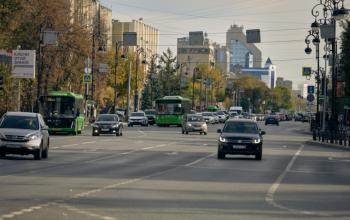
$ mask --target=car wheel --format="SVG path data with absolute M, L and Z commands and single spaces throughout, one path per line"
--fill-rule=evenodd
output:
M 219 159 L 224 159 L 225 157 L 225 153 L 222 152 L 218 150 L 217 157 Z
M 187 131 L 184 133 L 188 134 L 190 132 Z
M 203 132 L 200 132 L 200 135 L 203 135 Z
M 207 135 L 207 132 L 204 132 L 204 135 Z
M 34 159 L 37 160 L 41 160 L 43 152 L 42 148 L 43 148 L 42 144 L 41 142 L 40 148 L 34 152 Z
M 255 154 L 255 160 L 261 160 L 262 158 L 262 152 L 260 151 L 259 153 Z
M 186 133 L 185 132 L 182 128 L 182 134 Z
M 0 157 L 5 157 L 6 155 L 6 153 L 0 153 Z
M 49 144 L 49 140 L 46 148 L 42 153 L 42 158 L 48 158 Z

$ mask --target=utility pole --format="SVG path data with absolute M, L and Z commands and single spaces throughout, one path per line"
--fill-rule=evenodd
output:
M 114 71 L 115 75 L 114 84 L 114 104 L 113 108 L 115 114 L 116 113 L 117 97 L 117 71 L 118 67 L 119 53 L 119 49 L 121 45 L 117 40 L 115 47 L 115 67 Z

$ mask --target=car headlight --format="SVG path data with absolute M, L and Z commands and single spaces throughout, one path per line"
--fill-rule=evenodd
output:
M 223 137 L 220 136 L 219 139 L 220 142 L 227 142 L 227 139 Z
M 29 141 L 39 139 L 41 138 L 41 134 L 39 133 L 36 133 L 29 135 L 28 138 Z
M 112 124 L 112 128 L 117 128 L 118 126 L 118 124 L 114 124 L 113 126 Z
M 256 144 L 260 143 L 261 141 L 261 139 L 259 138 L 255 138 L 257 139 L 253 139 L 253 143 Z
M 187 124 L 189 128 L 190 127 L 193 125 L 190 123 Z
M 0 135 L 0 139 L 5 139 L 5 137 L 1 132 Z

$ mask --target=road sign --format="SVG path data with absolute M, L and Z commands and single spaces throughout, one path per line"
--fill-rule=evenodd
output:
M 108 64 L 99 64 L 99 72 L 102 73 L 107 73 L 108 71 Z
M 84 68 L 84 73 L 85 75 L 89 75 L 91 72 L 91 68 Z
M 12 62 L 12 77 L 15 78 L 27 78 L 34 79 L 35 77 L 35 68 L 36 58 L 35 60 L 36 55 L 36 51 L 34 50 L 15 50 L 13 51 Z
M 246 39 L 247 43 L 259 43 L 261 42 L 260 33 L 260 29 L 250 29 L 252 30 L 247 30 L 246 33 Z
M 315 90 L 314 92 L 315 88 L 313 85 L 309 85 L 308 84 L 307 89 L 308 94 L 314 94 Z
M 308 94 L 307 97 L 307 101 L 309 102 L 313 102 L 315 100 L 315 96 L 312 94 Z
M 310 67 L 302 67 L 302 76 L 311 76 L 312 68 Z
M 92 79 L 91 75 L 85 75 L 84 73 L 83 78 L 83 82 L 87 83 L 91 83 Z

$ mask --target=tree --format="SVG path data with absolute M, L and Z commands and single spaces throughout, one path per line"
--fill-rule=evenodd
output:
M 292 104 L 291 93 L 289 89 L 284 87 L 276 87 L 271 91 L 271 95 L 272 99 L 270 101 L 270 105 L 273 106 L 273 110 L 275 111 L 279 111 L 281 109 L 290 109 L 292 108 Z
M 84 68 L 84 61 L 91 53 L 91 35 L 87 29 L 83 27 L 75 18 L 71 8 L 71 1 L 63 0 L 5 0 L 1 2 L 0 13 L 0 48 L 16 49 L 19 45 L 21 49 L 33 50 L 37 50 L 37 66 L 41 66 L 42 72 L 42 81 L 44 84 L 39 87 L 42 92 L 48 92 L 51 90 L 66 90 L 81 93 L 85 92 L 82 80 L 82 75 Z M 34 80 L 21 80 L 23 91 L 21 92 L 22 98 L 22 109 L 29 109 L 29 103 L 33 103 L 37 97 L 36 90 L 38 81 L 38 77 Z M 42 32 L 47 30 L 58 31 L 58 41 L 56 45 L 43 45 L 41 39 Z M 40 46 L 42 51 L 42 57 L 39 57 Z
M 264 82 L 254 77 L 250 76 L 242 76 L 236 80 L 235 85 L 236 89 L 238 89 L 237 92 L 240 91 L 241 93 L 240 105 L 242 106 L 245 111 L 247 111 L 250 109 L 254 112 L 258 113 L 263 111 L 263 105 L 264 101 L 268 99 L 269 91 L 269 89 Z
M 162 55 L 160 58 L 161 69 L 159 73 L 160 87 L 160 92 L 161 96 L 170 95 L 178 95 L 179 93 L 179 80 L 176 73 L 177 73 L 176 62 L 177 58 L 172 56 L 174 55 L 173 54 L 169 47 L 165 53 L 164 51 Z

